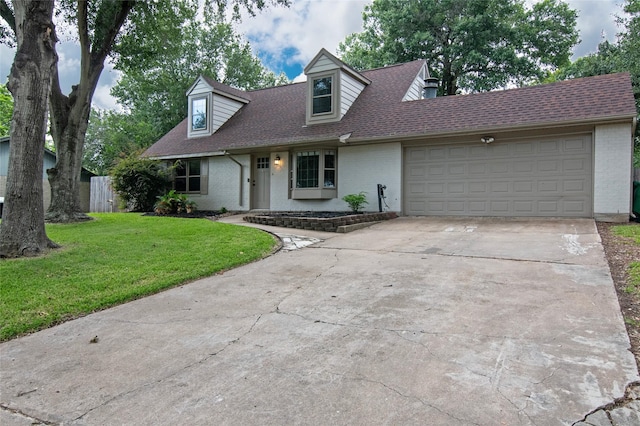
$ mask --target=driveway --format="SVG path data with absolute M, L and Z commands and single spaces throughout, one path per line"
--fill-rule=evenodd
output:
M 314 236 L 322 241 L 298 250 L 285 250 L 258 262 L 0 345 L 0 396 L 2 424 L 30 424 L 35 420 L 57 423 L 98 425 L 119 424 L 297 424 L 570 425 L 624 394 L 626 385 L 639 379 L 599 237 L 592 220 L 556 220 L 400 218 L 345 235 L 269 228 L 276 232 Z

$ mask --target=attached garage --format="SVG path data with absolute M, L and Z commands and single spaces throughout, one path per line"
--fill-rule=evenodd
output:
M 403 173 L 404 215 L 498 216 L 515 217 L 593 217 L 593 139 L 590 133 L 570 136 L 522 139 L 502 142 L 498 137 L 490 143 L 483 143 L 480 139 L 456 144 L 442 144 L 432 143 L 405 147 Z

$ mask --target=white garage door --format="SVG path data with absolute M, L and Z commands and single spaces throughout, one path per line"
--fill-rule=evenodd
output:
M 409 215 L 522 216 L 539 216 L 592 217 L 592 144 L 590 134 L 560 138 L 514 142 L 504 142 L 496 141 L 487 145 L 479 141 L 460 145 L 426 145 L 404 148 L 404 214 Z

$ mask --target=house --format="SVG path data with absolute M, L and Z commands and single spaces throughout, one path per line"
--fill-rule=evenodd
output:
M 384 208 L 402 215 L 578 217 L 627 222 L 630 213 L 632 182 L 632 136 L 636 123 L 636 112 L 629 74 L 622 73 L 486 93 L 436 97 L 424 60 L 358 72 L 324 49 L 305 67 L 306 82 L 252 91 L 239 91 L 201 75 L 186 94 L 189 104 L 188 117 L 148 149 L 144 155 L 154 158 L 182 162 L 175 176 L 174 187 L 196 201 L 201 209 L 296 211 L 348 211 L 342 196 L 366 191 L 369 210 L 378 211 L 377 184 L 385 186 Z
M 2 137 L 0 140 L 0 197 L 4 198 L 6 193 L 6 188 L 8 172 L 10 144 L 10 137 Z M 51 150 L 44 148 L 43 179 L 43 200 L 45 212 L 48 208 L 51 201 L 51 190 L 47 175 L 46 170 L 55 166 L 56 162 L 56 154 Z M 81 172 L 80 193 L 80 205 L 83 212 L 89 212 L 90 188 L 90 179 L 95 174 L 83 168 Z

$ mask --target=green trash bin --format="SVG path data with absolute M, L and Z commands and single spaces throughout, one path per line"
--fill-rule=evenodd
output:
M 636 217 L 640 217 L 640 182 L 638 181 L 634 181 L 633 184 L 633 197 L 632 210 Z

